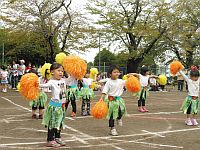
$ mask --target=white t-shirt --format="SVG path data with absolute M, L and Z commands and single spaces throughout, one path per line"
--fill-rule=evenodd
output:
M 46 80 L 42 77 L 39 77 L 39 84 L 43 84 L 48 83 L 48 80 Z M 51 92 L 50 87 L 45 87 L 47 88 L 42 88 L 42 91 L 45 92 Z
M 25 72 L 25 68 L 26 68 L 24 64 L 20 65 L 18 67 L 18 75 L 23 75 Z
M 18 64 L 13 64 L 13 66 L 12 70 L 13 76 L 18 76 L 18 69 L 17 71 L 18 67 Z
M 150 78 L 149 80 L 152 85 L 156 85 L 156 79 L 154 78 Z
M 7 80 L 8 75 L 8 71 L 5 70 L 5 71 L 2 70 L 1 72 L 2 80 Z
M 72 76 L 71 76 L 66 79 L 64 80 L 66 80 L 66 84 L 69 86 L 75 86 L 76 85 L 77 87 L 78 81 L 78 80 Z
M 198 98 L 199 94 L 199 89 L 200 83 L 200 79 L 199 77 L 197 81 L 194 81 L 189 78 L 188 79 L 188 75 L 187 77 L 183 72 L 184 71 L 179 71 L 180 73 L 183 77 L 187 83 L 188 85 L 188 95 L 191 96 L 197 96 Z
M 66 101 L 66 93 L 65 95 L 66 90 L 66 86 L 65 79 L 63 79 L 63 78 L 59 80 L 51 79 L 45 84 L 40 84 L 40 87 L 45 88 L 49 87 L 49 89 L 50 87 L 52 92 L 52 96 L 51 100 L 57 102 L 61 103 L 65 103 Z
M 149 79 L 149 75 L 145 76 L 144 76 L 140 74 L 139 75 L 140 82 L 142 87 L 144 87 L 148 86 L 148 85 L 149 81 L 148 83 Z
M 123 94 L 125 83 L 125 81 L 121 79 L 111 80 L 113 79 L 107 79 L 107 81 L 103 89 L 102 93 L 106 94 L 110 96 L 121 96 Z
M 92 83 L 92 79 L 90 78 L 84 78 L 82 79 L 83 81 L 82 80 L 83 85 L 90 86 Z

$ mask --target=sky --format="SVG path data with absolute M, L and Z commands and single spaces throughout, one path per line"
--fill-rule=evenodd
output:
M 88 61 L 86 62 L 93 62 L 95 57 L 97 54 L 99 50 L 98 48 L 96 49 L 91 49 L 90 51 L 83 53 L 85 54 L 76 53 L 78 52 L 73 52 L 73 54 L 75 54 L 86 60 Z M 84 6 L 87 2 L 87 0 L 72 0 L 71 8 L 73 9 L 82 10 L 84 11 Z

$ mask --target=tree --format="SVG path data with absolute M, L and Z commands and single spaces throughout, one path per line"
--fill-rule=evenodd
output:
M 197 51 L 198 52 L 200 44 L 200 22 L 199 18 L 200 12 L 200 8 L 199 1 L 193 0 L 189 1 L 185 0 L 178 0 L 173 6 L 174 13 L 171 16 L 171 18 L 175 23 L 174 27 L 170 29 L 170 31 L 164 36 L 166 37 L 165 41 L 166 47 L 176 54 L 176 57 L 181 61 L 188 67 L 192 64 L 193 64 L 194 57 L 198 55 Z
M 97 22 L 97 24 L 102 25 L 106 31 L 107 38 L 111 42 L 115 41 L 119 45 L 127 50 L 129 54 L 127 64 L 127 72 L 135 72 L 140 64 L 148 54 L 152 51 L 156 51 L 158 44 L 161 40 L 164 34 L 168 33 L 168 29 L 173 25 L 172 21 L 170 24 L 165 16 L 171 15 L 170 7 L 170 3 L 166 3 L 163 1 L 155 1 L 135 0 L 129 1 L 131 0 L 125 0 L 121 1 L 121 0 L 116 1 L 96 0 L 95 2 L 91 1 L 87 8 L 91 14 L 99 15 L 100 19 Z
M 5 56 L 7 61 L 10 62 L 13 60 L 18 61 L 16 60 L 24 59 L 26 63 L 30 62 L 33 64 L 43 64 L 46 60 L 46 53 L 47 49 L 44 44 L 44 41 L 43 36 L 34 32 L 27 32 L 19 30 L 15 31 L 7 31 L 7 35 L 5 49 Z
M 53 0 L 49 1 L 49 0 L 45 1 L 35 0 L 23 0 L 19 1 L 15 0 L 9 0 L 8 3 L 4 3 L 6 8 L 7 8 L 4 13 L 7 15 L 1 15 L 1 19 L 8 24 L 14 29 L 18 29 L 18 30 L 22 29 L 25 31 L 29 32 L 30 30 L 33 31 L 37 32 L 42 35 L 46 45 L 48 51 L 46 51 L 46 58 L 50 58 L 50 62 L 54 62 L 55 53 L 57 45 L 57 41 L 55 44 L 55 42 L 57 39 L 60 30 L 65 30 L 65 34 L 62 34 L 63 37 L 62 42 L 61 50 L 64 51 L 66 44 L 66 40 L 70 32 L 71 22 L 72 22 L 70 13 L 69 12 L 69 7 L 71 3 L 71 0 Z
M 95 66 L 99 66 L 99 54 L 100 56 L 100 66 L 103 66 L 104 65 L 104 61 L 106 66 L 111 66 L 109 65 L 115 64 L 116 59 L 115 55 L 108 50 L 105 49 L 105 48 L 97 54 L 94 59 L 94 64 Z

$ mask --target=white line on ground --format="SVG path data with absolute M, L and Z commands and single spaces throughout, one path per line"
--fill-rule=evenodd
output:
M 8 123 L 6 124 L 10 123 L 7 119 L 4 119 L 0 120 L 0 122 L 4 123 Z
M 165 137 L 165 136 L 158 134 L 154 132 L 150 132 L 146 130 L 140 130 L 142 131 L 146 133 L 147 133 L 158 136 L 159 137 Z
M 30 112 L 31 112 L 31 110 L 27 108 L 17 104 L 11 101 L 11 100 L 4 97 L 0 97 L 3 99 L 13 104 L 14 105 L 19 107 Z

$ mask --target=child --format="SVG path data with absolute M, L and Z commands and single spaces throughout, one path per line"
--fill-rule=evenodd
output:
M 107 103 L 108 107 L 109 108 L 107 117 L 109 120 L 110 134 L 114 136 L 117 136 L 118 134 L 115 128 L 114 121 L 115 120 L 117 120 L 117 122 L 121 127 L 122 125 L 122 117 L 125 113 L 126 112 L 125 103 L 123 99 L 121 97 L 125 85 L 125 81 L 121 79 L 118 79 L 118 78 L 120 74 L 120 70 L 118 66 L 114 65 L 112 67 L 111 65 L 108 71 L 108 77 L 110 77 L 107 81 L 103 89 L 101 98 L 100 99 L 100 100 L 104 100 L 105 95 L 106 96 L 105 101 Z
M 63 107 L 66 101 L 66 97 L 65 93 L 66 89 L 66 85 L 65 80 L 61 77 L 63 77 L 63 73 L 64 71 L 63 66 L 57 63 L 55 63 L 51 65 L 50 69 L 52 76 L 52 78 L 45 84 L 40 84 L 40 87 L 46 87 L 44 88 L 50 87 L 51 89 L 52 96 L 45 111 L 43 121 L 42 123 L 47 127 L 48 127 L 47 142 L 47 146 L 50 147 L 56 147 L 63 146 L 66 144 L 61 140 L 61 136 L 60 134 L 61 130 L 64 126 L 65 112 L 64 107 Z
M 198 69 L 194 67 L 194 68 L 191 69 L 190 74 L 190 78 L 184 74 L 182 70 L 178 72 L 180 72 L 180 73 L 183 77 L 186 82 L 187 82 L 188 86 L 188 95 L 185 100 L 182 106 L 182 111 L 183 109 L 184 114 L 187 114 L 187 120 L 185 121 L 186 125 L 190 126 L 193 125 L 198 125 L 198 123 L 196 119 L 196 116 L 198 112 L 199 94 L 199 90 L 200 80 L 199 76 L 200 76 Z
M 92 97 L 93 99 L 94 93 L 92 89 L 91 90 L 92 79 L 88 78 L 90 77 L 90 74 L 87 72 L 85 76 L 86 77 L 82 79 L 82 81 L 83 87 L 81 88 L 80 95 L 82 99 L 81 115 L 85 116 L 90 115 L 90 101 Z M 87 103 L 87 113 L 85 110 L 85 103 Z
M 140 80 L 141 86 L 141 90 L 137 95 L 138 99 L 139 97 L 138 104 L 138 111 L 141 112 L 148 112 L 148 110 L 145 106 L 146 99 L 148 95 L 148 88 L 149 82 L 149 78 L 158 78 L 158 76 L 153 75 L 149 75 L 149 69 L 145 66 L 144 65 L 141 69 L 141 70 L 140 74 L 134 73 L 130 73 L 133 75 L 137 76 Z
M 73 77 L 74 76 L 70 76 L 66 79 L 66 83 L 68 87 L 68 88 L 66 92 L 67 100 L 65 107 L 66 107 L 66 112 L 68 107 L 68 106 L 71 101 L 72 108 L 72 112 L 71 117 L 76 117 L 76 98 L 78 95 L 79 89 L 78 91 L 77 83 L 78 85 L 78 80 Z
M 45 108 L 45 104 L 47 100 L 47 96 L 44 92 L 44 89 L 40 89 L 42 90 L 40 91 L 38 100 L 29 101 L 31 102 L 29 103 L 32 108 L 32 119 L 38 119 L 36 118 L 43 119 L 43 111 Z M 39 84 L 41 84 L 46 83 L 45 79 L 44 81 L 40 76 L 39 79 Z M 37 76 L 37 71 L 32 69 L 28 72 L 31 73 L 35 73 Z M 38 108 L 39 110 L 39 117 L 37 117 L 36 112 Z
M 1 83 L 3 87 L 3 88 L 2 92 L 7 92 L 8 76 L 8 72 L 5 67 L 6 66 L 2 66 L 2 70 L 0 74 L 1 74 Z

